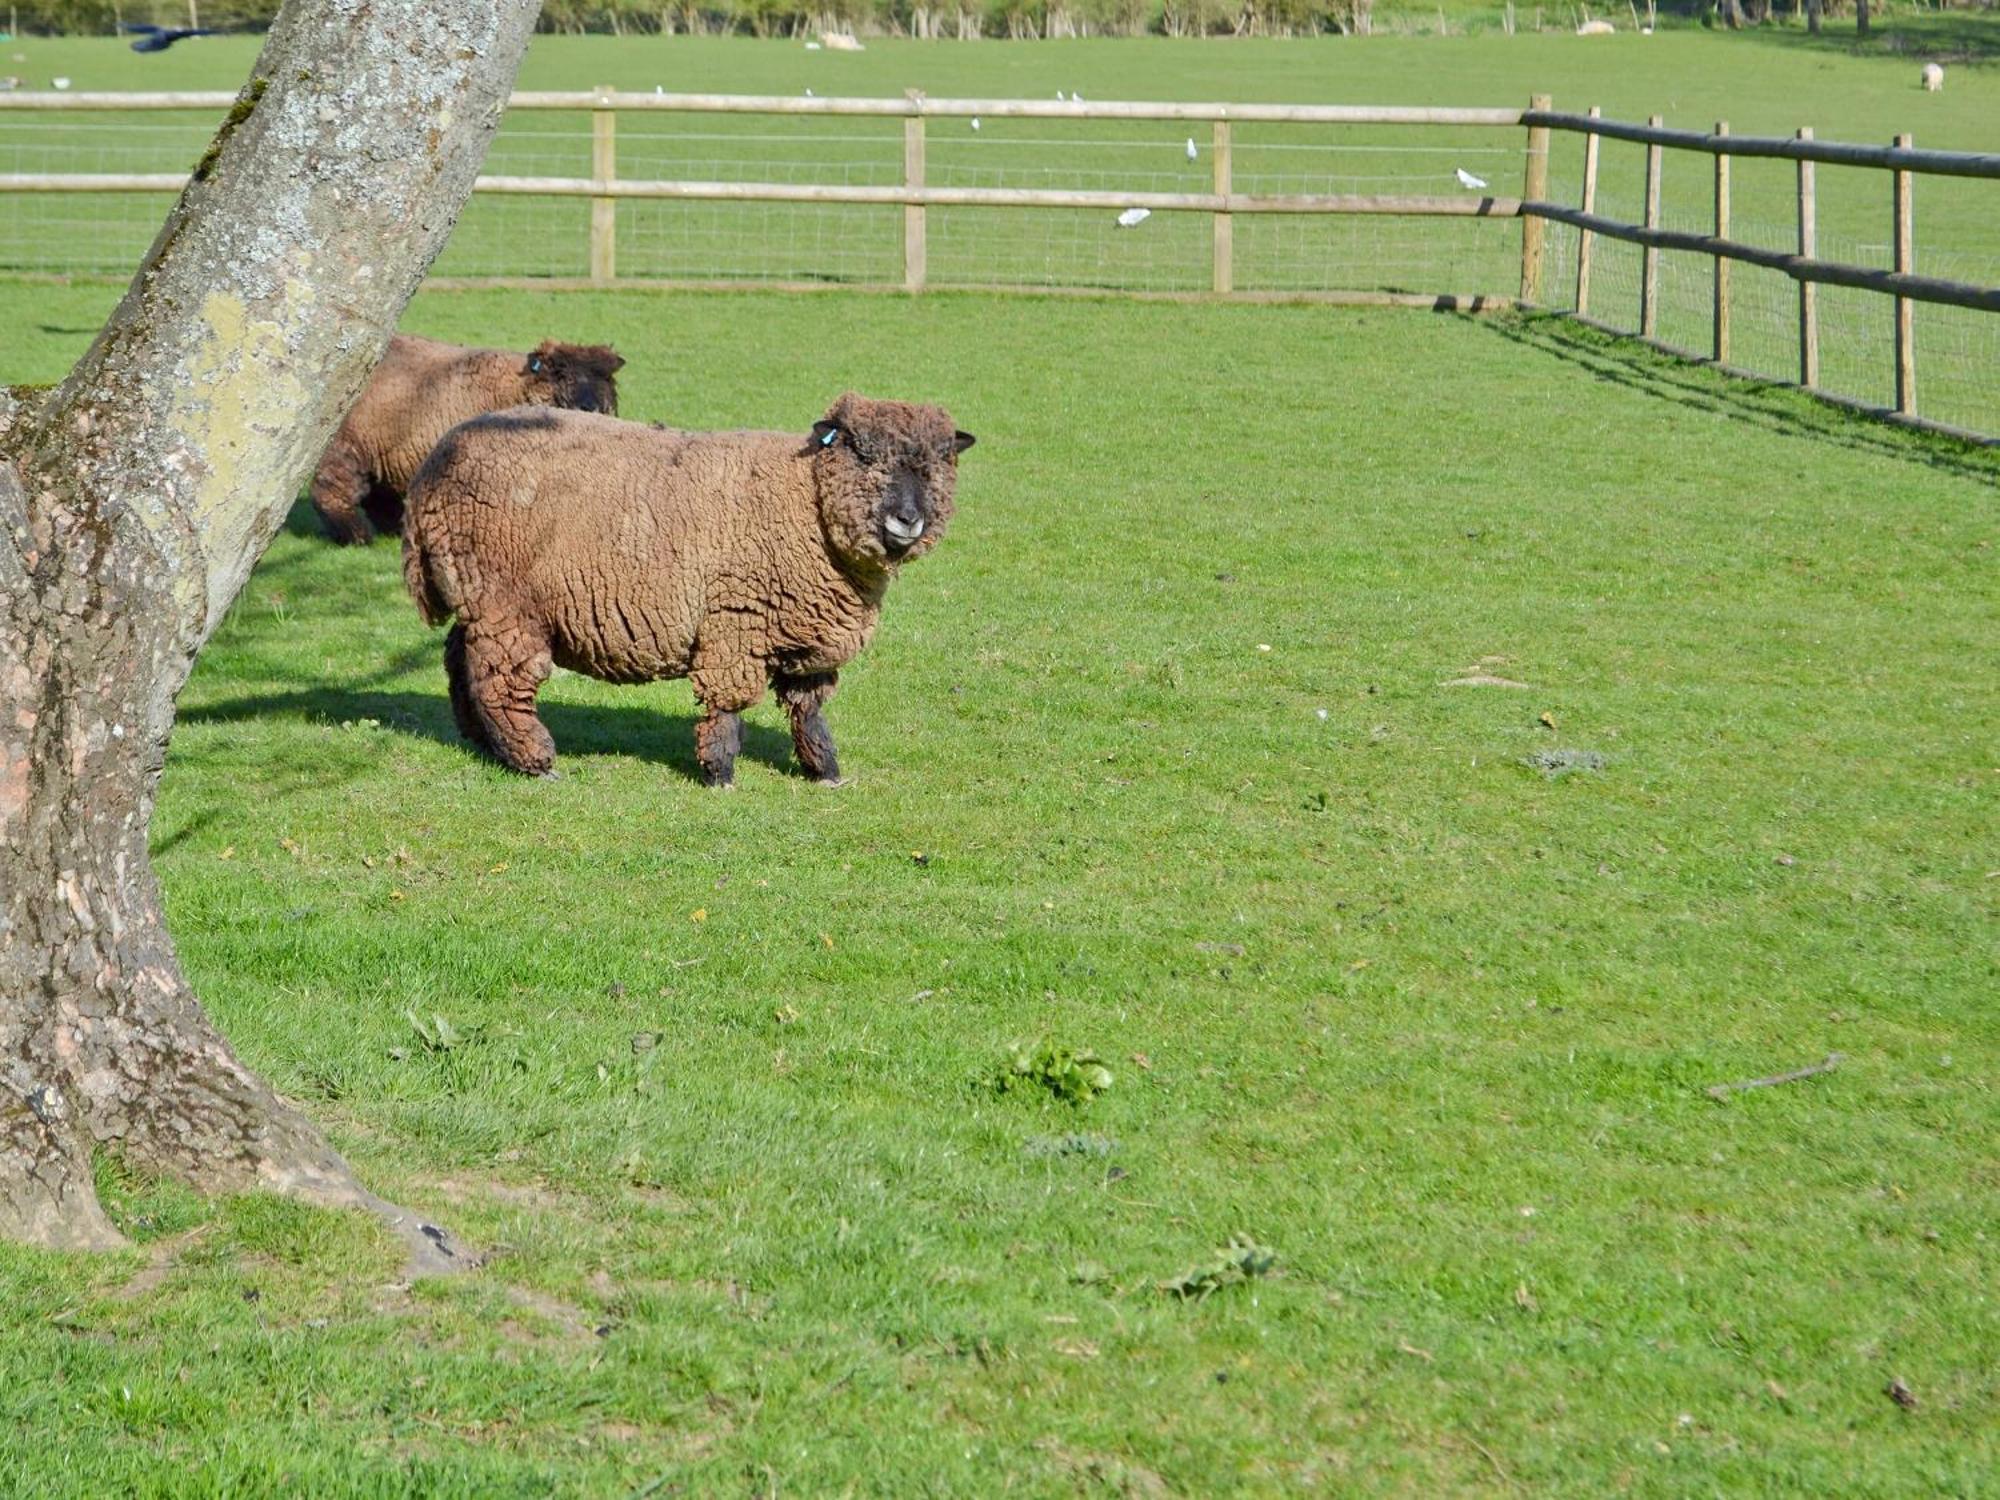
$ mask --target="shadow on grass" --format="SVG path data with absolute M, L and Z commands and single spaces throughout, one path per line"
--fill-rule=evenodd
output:
M 1774 433 L 1927 465 L 1960 477 L 1993 482 L 2000 479 L 2000 454 L 1954 438 L 1907 430 L 1834 408 L 1787 384 L 1728 375 L 1666 355 L 1632 339 L 1615 337 L 1553 312 L 1472 319 L 1473 326 L 1580 367 L 1596 378 Z
M 1797 50 L 1860 57 L 1900 56 L 1965 65 L 1984 65 L 2000 62 L 2000 16 L 1984 11 L 1898 16 L 1888 21 L 1878 21 L 1866 38 L 1857 35 L 1851 15 L 1843 21 L 1830 20 L 1817 36 L 1800 27 L 1769 25 L 1744 31 L 1743 39 Z M 1912 93 L 1917 92 L 1915 76 L 1911 77 Z
M 488 759 L 459 736 L 444 696 L 361 688 L 316 687 L 287 692 L 254 694 L 189 708 L 179 715 L 182 723 L 223 724 L 279 717 L 335 725 L 370 719 L 388 729 L 454 746 L 470 758 Z M 672 769 L 692 781 L 701 779 L 694 751 L 695 714 L 649 707 L 608 707 L 544 702 L 537 709 L 556 742 L 558 760 L 575 755 L 628 755 Z M 791 738 L 770 727 L 745 722 L 742 754 L 782 770 L 793 770 Z
M 287 515 L 283 530 L 294 537 L 326 541 L 331 544 L 308 498 L 303 494 L 296 498 Z

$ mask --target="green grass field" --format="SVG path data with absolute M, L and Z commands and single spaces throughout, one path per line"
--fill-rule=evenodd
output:
M 623 413 L 682 424 L 805 427 L 842 389 L 942 401 L 975 434 L 952 533 L 894 588 L 881 631 L 829 710 L 851 785 L 828 792 L 793 775 L 778 713 L 756 711 L 733 795 L 696 784 L 686 685 L 618 689 L 564 674 L 543 695 L 566 778 L 527 784 L 478 759 L 452 733 L 438 650 L 402 593 L 394 549 L 334 550 L 296 513 L 184 693 L 154 833 L 175 932 L 197 987 L 248 1060 L 323 1122 L 376 1188 L 446 1220 L 491 1257 L 474 1275 L 411 1286 L 371 1224 L 256 1197 L 213 1203 L 103 1167 L 131 1253 L 83 1260 L 0 1249 L 0 1495 L 1381 1494 L 1981 1495 L 2000 1475 L 1995 993 L 1996 454 L 1918 439 L 1541 320 L 1025 297 L 432 291 L 404 326 L 468 342 L 611 339 L 626 355 Z M 1536 89 L 1617 115 L 1989 149 L 2000 73 L 1956 64 L 1941 96 L 1914 89 L 1918 54 L 1688 33 L 1296 43 L 876 44 L 853 58 L 731 40 L 538 40 L 523 86 L 1164 97 L 1514 104 Z M 58 379 L 112 308 L 116 286 L 0 284 L 0 382 Z M 236 87 L 253 52 L 239 39 L 138 59 L 114 42 L 27 42 L 28 71 L 106 87 Z M 1087 1104 L 993 1086 L 1017 1044 L 1095 1050 L 1115 1081 Z M 1922 244 L 1990 265 L 2000 214 L 1992 192 L 1922 201 Z M 684 249 L 767 257 L 876 254 L 867 223 L 818 239 L 771 219 Z M 1186 1300 L 1160 1290 L 1244 1234 L 1276 1253 L 1271 1272 Z M 452 254 L 571 254 L 553 222 L 498 220 Z M 789 142 L 656 143 L 661 164 L 771 165 Z M 1826 172 L 1830 232 L 1869 234 L 1876 177 Z M 1180 145 L 1132 132 L 1068 171 L 1130 176 Z M 539 170 L 582 138 L 556 118 L 496 155 L 495 169 Z M 1806 1067 L 1840 1052 L 1832 1074 L 1714 1101 L 1707 1087 Z M 1503 268 L 1510 245 L 1371 249 Z M 208 130 L 196 122 L 143 148 L 184 166 Z M 982 144 L 1006 172 L 1038 168 L 1029 139 Z M 1566 750 L 1603 761 L 1553 777 L 1530 762 Z M 33 143 L 0 114 L 0 171 Z M 818 157 L 876 171 L 866 140 Z M 1739 166 L 1745 203 L 1786 187 Z M 1134 277 L 1181 276 L 1167 250 Z
M 185 692 L 154 831 L 176 935 L 200 991 L 248 1059 L 321 1120 L 376 1187 L 445 1219 L 492 1255 L 476 1274 L 409 1287 L 371 1224 L 256 1197 L 214 1204 L 104 1168 L 133 1252 L 82 1260 L 0 1249 L 0 1492 L 51 1495 L 1403 1493 L 1976 1495 L 1996 1474 L 1994 880 L 1994 460 L 1687 370 L 1541 320 L 985 297 L 431 293 L 405 326 L 459 339 L 614 338 L 628 355 L 627 416 L 803 428 L 841 388 L 940 399 L 977 435 L 946 544 L 905 577 L 830 713 L 851 786 L 806 785 L 769 705 L 755 713 L 735 794 L 695 783 L 685 684 L 619 690 L 565 674 L 544 695 L 566 779 L 514 780 L 455 741 L 437 652 L 400 590 L 395 550 L 336 551 L 299 520 L 274 546 Z M 8 288 L 7 379 L 55 378 L 111 306 L 113 288 Z M 1087 1105 L 992 1086 L 1014 1045 L 1045 1042 L 1100 1053 L 1115 1082 Z M 1272 1272 L 1186 1301 L 1159 1290 L 1243 1233 L 1277 1253 Z M 1705 1088 L 1820 1062 L 1833 1074 L 1714 1102 Z M 1527 762 L 1551 750 L 1598 752 L 1603 767 L 1550 778 Z M 1528 688 L 1446 685 L 1481 671 Z

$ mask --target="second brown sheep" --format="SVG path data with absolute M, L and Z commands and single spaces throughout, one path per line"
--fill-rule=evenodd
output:
M 549 774 L 556 748 L 534 705 L 554 665 L 614 683 L 688 677 L 705 714 L 697 728 L 697 759 L 710 785 L 730 785 L 741 740 L 741 713 L 773 686 L 789 714 L 797 757 L 808 775 L 832 783 L 840 773 L 823 711 L 843 668 L 872 638 L 888 586 L 903 564 L 935 547 L 952 515 L 958 456 L 973 443 L 942 408 L 844 395 L 805 438 L 776 432 L 689 433 L 571 412 L 518 409 L 465 422 L 441 441 L 412 484 L 404 543 L 405 581 L 427 623 L 457 617 L 444 646 L 451 701 L 460 732 L 517 772 Z
M 616 373 L 625 363 L 610 347 L 546 341 L 527 353 L 462 346 L 398 334 L 325 451 L 311 487 L 311 502 L 330 538 L 339 543 L 368 543 L 377 532 L 394 535 L 402 528 L 405 490 L 434 445 L 453 426 L 479 414 L 525 404 L 616 413 Z

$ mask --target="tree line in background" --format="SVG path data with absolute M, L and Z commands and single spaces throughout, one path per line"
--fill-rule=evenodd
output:
M 1529 28 L 1530 24 L 1567 29 L 1591 14 L 1588 0 L 1495 0 L 1469 7 L 1461 0 L 1444 7 L 1429 0 L 1385 0 L 1380 18 L 1376 0 L 545 0 L 538 29 L 565 34 L 736 34 L 781 38 L 833 33 L 967 39 L 985 37 L 1039 39 L 1160 34 L 1167 36 L 1369 34 L 1387 17 L 1387 30 L 1429 29 L 1430 19 L 1465 30 Z M 274 18 L 281 0 L 0 0 L 0 12 L 13 32 L 83 35 L 115 33 L 125 22 L 260 31 Z M 1871 0 L 1639 0 L 1649 23 L 1657 13 L 1736 28 L 1803 19 L 1816 31 L 1822 19 L 1851 15 L 1864 35 L 1870 28 Z M 1599 0 L 1596 11 L 1616 15 L 1618 0 Z M 1962 8 L 1991 10 L 1994 0 L 1970 0 Z M 1872 0 L 1874 19 L 1880 20 L 1890 7 L 1882 0 Z M 1936 9 L 1958 8 L 1945 0 Z

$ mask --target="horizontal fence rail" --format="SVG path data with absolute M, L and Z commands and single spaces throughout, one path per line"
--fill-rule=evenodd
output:
M 1519 220 L 1518 298 L 1486 262 L 1475 285 L 1446 294 L 1378 280 L 1374 290 L 1336 284 L 1315 295 L 1407 305 L 1555 307 L 1595 326 L 1635 334 L 1663 350 L 1746 374 L 1731 342 L 1743 293 L 1728 274 L 1735 262 L 1782 274 L 1796 285 L 1796 384 L 1822 398 L 1910 424 L 1990 441 L 1985 432 L 1917 415 L 1917 304 L 1944 310 L 1926 317 L 2000 313 L 2000 286 L 1916 271 L 1913 190 L 1919 178 L 2000 181 L 2000 154 L 1917 149 L 1907 136 L 1890 146 L 1731 134 L 1725 121 L 1708 133 L 1557 111 L 1540 95 L 1525 109 L 1203 102 L 935 99 L 917 91 L 881 98 L 621 92 L 605 86 L 591 91 L 520 91 L 510 100 L 513 112 L 588 115 L 588 175 L 489 171 L 475 183 L 478 198 L 586 202 L 588 282 L 619 281 L 619 205 L 785 205 L 831 212 L 901 211 L 899 286 L 915 291 L 936 284 L 930 211 L 1119 212 L 1209 215 L 1207 290 L 1232 297 L 1284 295 L 1279 289 L 1241 287 L 1240 220 Z M 785 181 L 739 180 L 659 172 L 620 172 L 619 117 L 753 116 L 902 121 L 893 180 Z M 990 185 L 940 180 L 938 153 L 998 139 L 962 133 L 1000 122 L 1169 122 L 1206 125 L 1200 144 L 1190 135 L 1176 191 L 1137 185 L 1174 176 L 1154 168 L 1091 173 L 1109 182 L 1093 187 Z M 1825 390 L 1824 310 L 1816 286 L 1887 297 L 1893 308 L 1893 406 Z M 1449 158 L 1462 192 L 1267 191 L 1246 180 L 1244 150 L 1396 153 L 1402 169 L 1382 181 L 1434 182 Z M 1869 266 L 1821 251 L 1814 167 L 1822 165 L 1888 174 L 1889 266 Z M 1733 202 L 1734 160 L 1794 162 L 1798 180 L 1794 249 L 1753 243 Z M 0 119 L 113 112 L 224 112 L 239 96 L 223 92 L 89 93 L 0 93 Z M 189 180 L 186 171 L 0 171 L 0 194 L 65 196 L 177 193 Z M 1324 145 L 1325 130 L 1523 131 L 1518 196 L 1462 169 L 1461 156 L 1490 174 L 1495 147 L 1457 136 L 1458 145 Z M 1696 354 L 1659 336 L 1663 301 L 1672 317 L 1677 270 L 1663 289 L 1661 251 L 1709 262 L 1709 354 Z M 1663 221 L 1661 187 L 1667 152 L 1706 155 L 1703 192 L 1713 198 L 1709 229 Z M 1632 222 L 1607 209 L 1602 140 L 1645 147 L 1644 222 Z M 1639 247 L 1636 327 L 1623 329 L 1603 312 L 1608 271 L 1598 241 Z M 1584 136 L 1580 207 L 1551 189 L 1552 137 Z M 1953 325 L 1960 365 L 1978 371 L 1986 348 L 2000 355 L 1995 323 Z M 1251 126 L 1319 128 L 1319 142 L 1281 145 L 1268 129 L 1252 148 L 1238 129 Z M 1547 261 L 1573 243 L 1573 273 L 1551 299 Z M 656 152 L 663 137 L 638 130 L 627 152 Z M 691 135 L 690 141 L 789 140 L 789 136 Z M 929 123 L 957 122 L 956 137 L 926 135 Z M 1102 139 L 1096 146 L 1129 155 L 1141 146 Z M 1017 148 L 1049 144 L 1018 132 L 1005 139 Z M 878 138 L 851 133 L 839 140 L 874 148 Z M 1408 162 L 1428 152 L 1439 165 L 1415 170 Z M 960 274 L 952 285 L 1006 285 Z M 1264 181 L 1312 182 L 1267 172 Z M 1555 226 L 1575 234 L 1553 245 Z M 1980 427 L 2000 428 L 1997 409 Z M 1059 267 L 1045 284 L 1062 290 Z
M 589 111 L 873 117 L 966 117 L 1365 125 L 1446 125 L 1514 127 L 1524 123 L 1521 109 L 1216 103 L 1157 101 L 1070 101 L 934 99 L 922 94 L 877 98 L 596 91 L 518 91 L 509 98 L 510 110 Z M 0 96 L 0 111 L 227 110 L 239 96 L 224 92 L 142 93 L 20 92 Z
M 1732 157 L 1770 158 L 1919 172 L 1928 174 L 2000 179 L 2000 155 L 1818 141 L 1814 138 L 1737 136 L 1726 133 L 1708 134 L 1533 109 L 1523 112 L 1520 121 L 1526 125 Z
M 1593 234 L 1658 249 L 1675 249 L 1757 265 L 1784 272 L 1797 280 L 1852 287 L 1911 300 L 1963 307 L 1981 311 L 2000 312 L 2000 290 L 1902 272 L 1881 271 L 1818 260 L 1798 254 L 1775 251 L 1699 233 L 1635 226 L 1547 202 L 1520 203 L 1519 212 L 1570 225 Z

